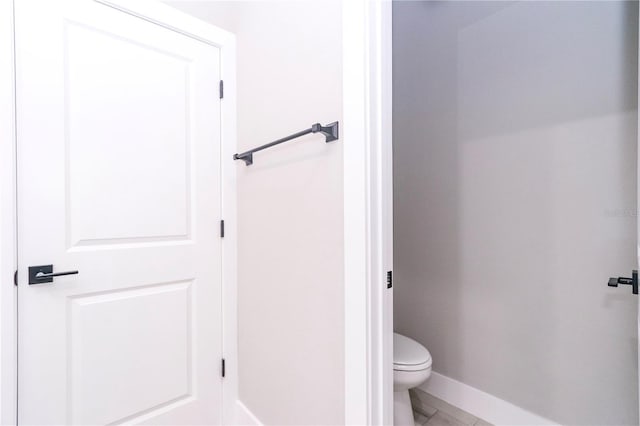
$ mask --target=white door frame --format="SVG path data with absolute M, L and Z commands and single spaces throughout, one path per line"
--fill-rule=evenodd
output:
M 237 257 L 236 168 L 232 158 L 236 148 L 236 44 L 234 35 L 176 10 L 166 5 L 146 0 L 93 0 L 219 48 L 221 57 L 221 77 L 224 81 L 224 97 L 221 103 L 222 142 L 221 147 L 222 217 L 225 221 L 225 234 L 222 246 L 223 267 L 222 290 L 223 356 L 226 362 L 226 376 L 223 380 L 222 402 L 223 424 L 235 424 L 238 393 L 237 345 Z M 13 1 L 0 1 L 0 424 L 16 424 L 17 404 L 17 292 L 13 282 L 13 275 L 17 267 L 16 186 L 15 77 Z
M 13 7 L 13 1 L 0 1 L 0 424 L 14 424 L 16 419 L 17 397 L 17 291 L 13 283 L 13 274 L 17 267 L 16 238 L 16 188 L 15 101 Z
M 392 130 L 391 109 L 392 71 L 391 0 L 344 0 L 343 13 L 344 178 L 345 292 L 345 422 L 349 425 L 393 425 L 393 290 L 387 288 L 387 271 L 393 270 L 392 189 Z

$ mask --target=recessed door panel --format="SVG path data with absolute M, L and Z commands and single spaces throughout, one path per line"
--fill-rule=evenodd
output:
M 166 283 L 69 298 L 67 329 L 68 334 L 69 404 L 71 424 L 106 424 L 133 419 L 152 410 L 186 399 L 193 395 L 193 383 L 192 370 L 193 346 L 191 338 L 193 333 L 192 280 L 175 283 Z
M 189 144 L 190 83 L 191 64 L 189 59 L 158 48 L 69 21 L 65 26 L 65 87 L 66 146 L 68 165 L 68 197 L 70 245 L 97 245 L 125 241 L 144 241 L 166 239 L 184 239 L 189 236 L 190 214 Z

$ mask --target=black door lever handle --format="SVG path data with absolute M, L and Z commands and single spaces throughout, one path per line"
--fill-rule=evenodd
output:
M 70 275 L 74 275 L 79 273 L 77 270 L 71 271 L 58 272 L 54 273 L 53 270 L 53 265 L 42 265 L 38 266 L 33 266 L 28 268 L 29 276 L 29 285 L 47 283 L 53 282 L 53 278 L 56 277 Z
M 76 271 L 69 271 L 54 273 L 47 273 L 47 274 L 40 272 L 37 273 L 36 276 L 37 279 L 41 279 L 53 277 L 61 276 L 78 274 L 78 273 L 77 269 Z
M 626 285 L 631 285 L 633 294 L 638 294 L 638 270 L 633 270 L 632 274 L 632 278 L 622 277 L 613 277 L 609 279 L 608 286 L 613 287 L 618 287 L 619 284 Z

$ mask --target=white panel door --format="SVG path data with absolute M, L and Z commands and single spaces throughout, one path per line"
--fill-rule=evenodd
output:
M 220 102 L 217 91 L 220 78 L 220 49 L 140 18 L 92 1 L 23 1 L 16 2 L 19 260 L 19 424 L 104 424 L 127 423 L 176 424 L 220 424 L 221 415 L 221 242 L 218 230 L 220 217 Z M 53 264 L 53 272 L 78 271 L 77 275 L 59 276 L 49 283 L 28 284 L 28 267 Z

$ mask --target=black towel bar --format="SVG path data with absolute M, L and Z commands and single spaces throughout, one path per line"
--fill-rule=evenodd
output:
M 253 164 L 253 153 L 260 151 L 265 149 L 311 133 L 321 133 L 325 135 L 325 142 L 327 143 L 339 139 L 339 122 L 335 122 L 324 126 L 318 123 L 312 125 L 311 128 L 298 132 L 288 136 L 239 154 L 234 154 L 233 159 L 236 160 L 243 160 L 247 166 Z

